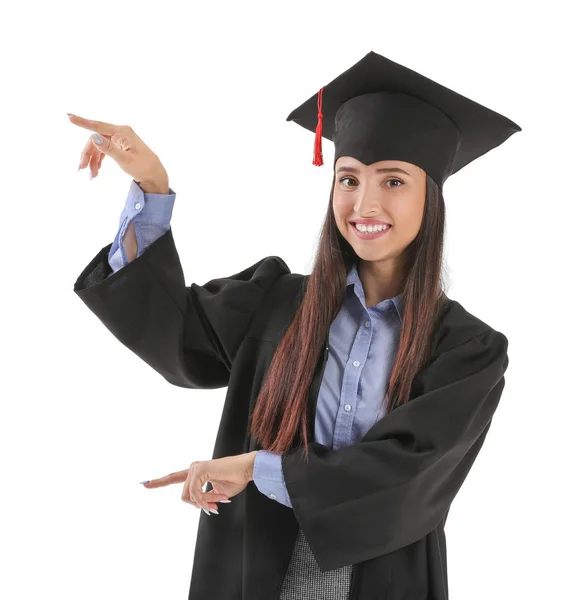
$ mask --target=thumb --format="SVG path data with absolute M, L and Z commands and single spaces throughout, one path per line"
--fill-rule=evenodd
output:
M 113 142 L 111 138 L 102 135 L 98 133 L 91 134 L 91 139 L 93 143 L 99 150 L 105 154 L 110 156 L 120 165 L 124 153 L 122 149 Z

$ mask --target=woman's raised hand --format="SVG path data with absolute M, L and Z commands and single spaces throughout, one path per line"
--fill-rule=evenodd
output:
M 102 161 L 105 155 L 112 157 L 122 170 L 133 178 L 139 185 L 146 184 L 150 186 L 163 188 L 167 194 L 168 186 L 168 174 L 158 157 L 141 139 L 129 125 L 116 125 L 100 121 L 92 120 L 69 114 L 70 120 L 73 124 L 96 133 L 90 135 L 80 157 L 79 170 L 90 165 L 93 178 L 97 176 L 102 165 Z M 95 140 L 102 140 L 99 144 Z

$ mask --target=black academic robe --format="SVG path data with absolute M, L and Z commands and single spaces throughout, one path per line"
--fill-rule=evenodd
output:
M 377 421 L 359 442 L 335 451 L 313 441 L 315 405 L 327 354 L 321 351 L 309 397 L 309 463 L 304 462 L 301 442 L 283 456 L 282 467 L 293 509 L 261 494 L 252 482 L 212 519 L 201 512 L 188 600 L 277 600 L 300 525 L 322 571 L 355 564 L 350 600 L 446 600 L 448 596 L 445 524 L 450 505 L 469 471 L 485 439 L 504 386 L 504 373 L 508 365 L 507 338 L 465 310 L 461 304 L 449 298 L 434 334 L 431 359 L 414 380 L 409 401 Z M 101 249 L 79 275 L 73 290 L 114 336 L 171 384 L 191 389 L 228 388 L 212 458 L 236 455 L 261 448 L 248 434 L 249 419 L 259 390 L 276 348 L 297 309 L 309 276 L 293 273 L 279 256 L 267 256 L 239 273 L 187 287 L 171 229 L 116 274 L 112 275 L 107 258 L 111 243 Z

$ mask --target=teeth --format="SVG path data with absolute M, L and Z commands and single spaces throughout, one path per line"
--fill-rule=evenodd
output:
M 383 225 L 367 226 L 363 224 L 360 224 L 362 225 L 356 223 L 355 226 L 359 231 L 366 232 L 374 232 L 381 231 L 388 228 L 390 227 L 387 225 Z

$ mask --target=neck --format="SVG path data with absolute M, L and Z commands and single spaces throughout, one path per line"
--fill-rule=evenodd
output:
M 385 263 L 381 261 L 368 261 L 360 259 L 358 267 L 359 277 L 362 283 L 367 306 L 373 306 L 387 299 L 391 299 L 401 293 L 403 284 L 400 270 L 389 261 Z

